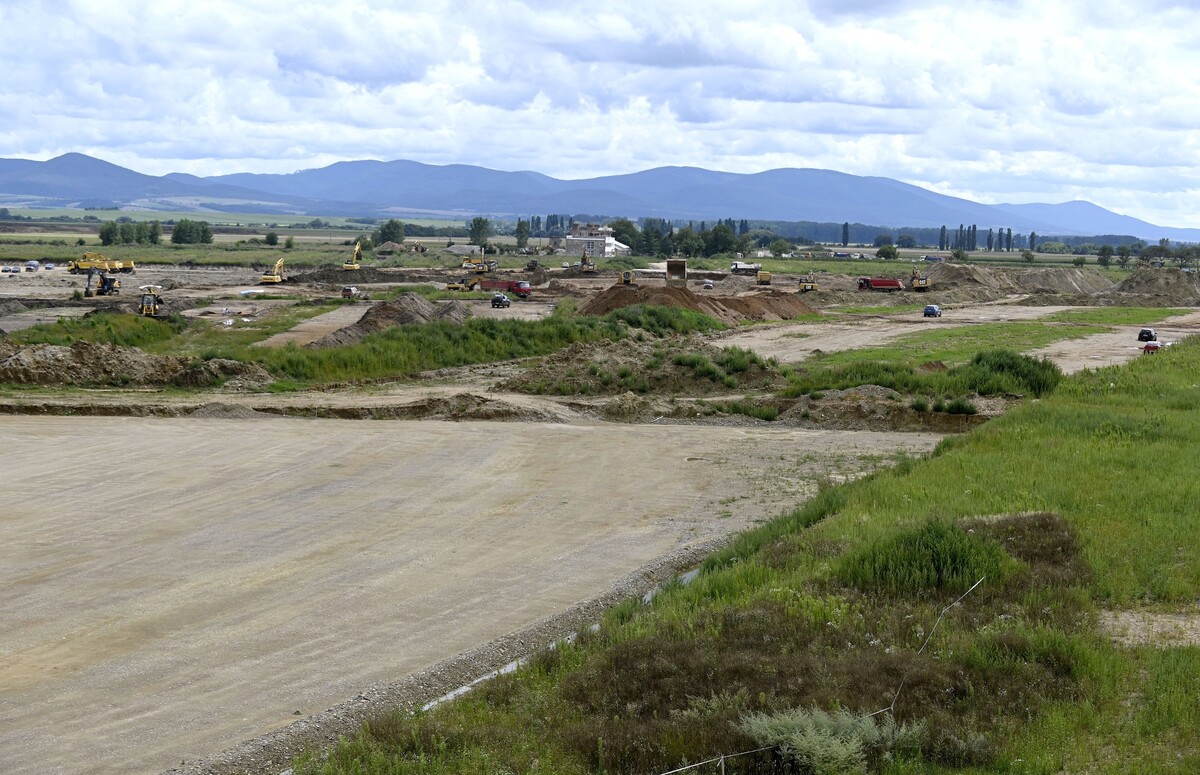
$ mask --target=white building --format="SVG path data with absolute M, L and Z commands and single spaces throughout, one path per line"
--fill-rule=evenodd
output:
M 608 257 L 631 254 L 631 248 L 616 240 L 612 235 L 612 231 L 610 227 L 593 224 L 580 225 L 576 224 L 572 227 L 571 234 L 563 239 L 565 254 L 581 256 L 585 254 L 590 257 Z

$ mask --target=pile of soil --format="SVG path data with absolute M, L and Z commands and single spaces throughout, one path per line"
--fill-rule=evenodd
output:
M 1028 293 L 1079 294 L 1097 293 L 1111 287 L 1112 283 L 1105 275 L 1095 269 L 1065 268 L 1002 268 L 944 263 L 936 263 L 926 268 L 926 274 L 932 282 L 933 290 L 976 289 L 998 298 L 1004 295 Z
M 736 325 L 744 321 L 784 320 L 815 313 L 813 309 L 795 294 L 771 291 L 734 296 L 701 296 L 684 287 L 614 285 L 581 305 L 579 309 L 580 314 L 603 316 L 617 309 L 639 304 L 683 308 L 699 312 L 729 325 Z
M 164 386 L 205 387 L 229 378 L 236 388 L 248 389 L 264 386 L 274 380 L 260 365 L 221 359 L 215 359 L 194 364 L 186 357 L 150 355 L 136 348 L 80 341 L 68 346 L 40 344 L 21 346 L 11 342 L 0 343 L 0 382 L 47 385 L 132 386 Z
M 423 324 L 435 321 L 463 322 L 471 315 L 469 306 L 457 301 L 435 303 L 415 293 L 405 293 L 393 300 L 373 305 L 357 323 L 335 331 L 306 346 L 313 347 L 325 347 L 349 345 L 361 340 L 370 334 L 395 326 L 407 324 Z
M 497 384 L 495 390 L 537 394 L 570 395 L 620 395 L 628 393 L 646 393 L 658 395 L 708 395 L 778 387 L 784 380 L 779 371 L 753 364 L 744 372 L 723 372 L 736 381 L 736 385 L 728 385 L 723 378 L 712 379 L 691 366 L 676 364 L 673 360 L 680 355 L 703 355 L 717 364 L 722 351 L 700 340 L 672 341 L 640 341 L 625 339 L 588 344 L 576 343 L 543 358 L 535 365 Z M 626 407 L 614 406 L 613 411 L 626 414 Z
M 335 268 L 327 267 L 287 277 L 289 282 L 312 284 L 331 284 L 340 286 L 370 283 L 385 283 L 402 281 L 396 275 L 373 267 L 362 267 L 358 270 L 345 271 L 339 267 Z
M 28 308 L 20 301 L 13 299 L 0 299 L 0 316 L 11 315 L 26 311 Z
M 268 413 L 260 412 L 250 407 L 220 402 L 213 402 L 202 405 L 187 413 L 189 417 L 212 419 L 257 419 L 278 417 L 279 415 Z
M 1200 277 L 1197 273 L 1184 271 L 1177 268 L 1155 268 L 1143 267 L 1137 269 L 1129 276 L 1116 285 L 1098 295 L 1107 299 L 1119 299 L 1121 304 L 1133 304 L 1152 307 L 1167 306 L 1200 306 Z

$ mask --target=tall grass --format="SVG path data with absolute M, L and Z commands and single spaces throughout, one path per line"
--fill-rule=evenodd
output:
M 77 341 L 111 344 L 130 347 L 143 347 L 172 339 L 186 328 L 186 321 L 176 314 L 165 320 L 158 320 L 137 315 L 110 313 L 98 313 L 82 318 L 62 318 L 54 323 L 42 324 L 10 334 L 14 341 L 26 344 L 40 344 L 69 345 Z

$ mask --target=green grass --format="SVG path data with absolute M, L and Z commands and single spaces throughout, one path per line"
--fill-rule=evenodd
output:
M 98 313 L 85 318 L 63 318 L 52 324 L 41 324 L 10 334 L 14 341 L 25 344 L 69 345 L 77 341 L 83 341 L 145 348 L 172 340 L 186 328 L 186 322 L 177 315 L 162 321 L 136 315 L 111 313 Z
M 648 607 L 631 600 L 609 610 L 599 631 L 535 656 L 525 667 L 427 713 L 388 715 L 337 747 L 326 760 L 316 753 L 296 762 L 296 773 L 662 772 L 692 762 L 794 738 L 784 755 L 812 757 L 797 762 L 848 762 L 854 772 L 1193 772 L 1200 762 L 1200 647 L 1120 649 L 1096 631 L 1096 605 L 1192 611 L 1200 592 L 1200 482 L 1188 450 L 1200 448 L 1199 343 L 1185 341 L 1152 358 L 1072 376 L 1042 400 L 1025 404 L 965 436 L 948 439 L 926 460 L 910 460 L 851 484 L 824 488 L 806 504 L 748 533 L 708 559 L 695 582 L 665 586 Z M 770 752 L 726 760 L 727 773 L 772 772 Z

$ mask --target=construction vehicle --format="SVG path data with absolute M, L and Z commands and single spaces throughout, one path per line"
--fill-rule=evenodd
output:
M 905 286 L 901 280 L 897 278 L 871 278 L 863 277 L 857 279 L 857 288 L 859 291 L 866 290 L 871 290 L 889 292 L 903 290 Z
M 120 290 L 120 281 L 115 277 L 108 275 L 104 270 L 93 270 L 88 271 L 88 277 L 83 294 L 84 298 L 91 298 L 95 296 L 105 296 L 119 294 Z M 93 281 L 98 275 L 98 282 L 95 288 L 92 287 Z
M 94 270 L 100 270 L 110 273 L 118 272 L 125 273 L 133 273 L 135 266 L 131 260 L 111 259 L 101 254 L 92 252 L 85 252 L 81 258 L 67 263 L 67 271 L 74 274 L 82 274 Z
M 635 282 L 636 274 L 631 270 L 625 269 L 620 272 L 618 283 L 620 285 L 635 286 L 638 284 Z
M 750 263 L 738 261 L 733 261 L 729 271 L 734 274 L 749 275 L 756 275 L 760 272 L 762 268 L 761 264 L 755 263 Z
M 931 286 L 931 282 L 929 278 L 919 272 L 916 264 L 914 263 L 910 280 L 910 287 L 914 290 L 920 292 L 927 291 Z
M 471 291 L 476 289 L 479 285 L 481 281 L 479 277 L 463 277 L 447 283 L 445 290 L 452 291 Z
M 342 264 L 342 270 L 347 271 L 359 270 L 361 268 L 360 264 L 361 256 L 361 242 L 356 242 L 351 256 Z
M 810 271 L 807 275 L 802 275 L 799 279 L 799 288 L 801 293 L 818 290 L 818 285 L 816 281 L 814 272 Z
M 524 299 L 528 297 L 531 293 L 531 286 L 529 282 L 524 280 L 475 279 L 482 290 L 489 290 L 500 293 L 508 292 L 513 294 L 519 298 Z
M 756 277 L 756 285 L 771 285 L 772 276 L 770 272 L 766 271 L 758 271 Z
M 535 258 L 528 261 L 525 267 L 525 271 L 530 271 L 530 272 L 539 270 L 541 267 L 540 263 L 538 259 Z
M 492 272 L 497 269 L 498 263 L 494 260 L 486 260 L 481 256 L 473 256 L 465 256 L 462 263 L 462 268 L 467 269 L 471 269 L 477 274 L 482 274 Z
M 166 313 L 163 304 L 162 296 L 159 293 L 161 286 L 155 285 L 145 285 L 138 287 L 141 292 L 139 303 L 139 314 L 146 317 L 150 317 L 158 319 L 166 317 Z
M 585 249 L 585 251 L 581 257 L 580 266 L 580 272 L 586 274 L 599 274 L 598 264 L 590 258 Z
M 262 274 L 259 281 L 260 285 L 278 284 L 284 282 L 283 272 L 284 272 L 285 261 L 284 257 L 280 257 L 274 265 L 273 269 Z

